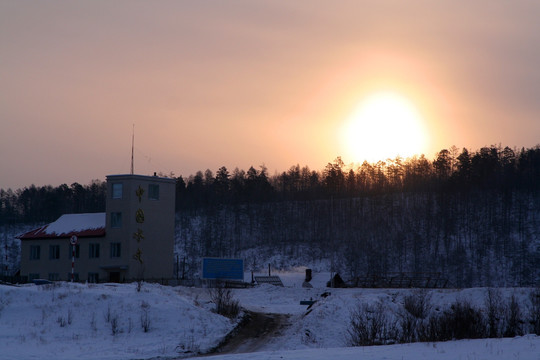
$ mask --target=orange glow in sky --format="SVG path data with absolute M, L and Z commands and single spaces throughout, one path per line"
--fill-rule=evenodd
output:
M 437 151 L 454 145 L 474 150 L 487 145 L 533 147 L 540 141 L 540 84 L 538 77 L 540 30 L 540 2 L 521 0 L 511 2 L 481 0 L 465 5 L 451 0 L 361 0 L 293 2 L 283 0 L 219 2 L 181 1 L 122 1 L 108 2 L 51 0 L 46 2 L 0 1 L 0 189 L 37 185 L 83 183 L 130 171 L 132 125 L 135 124 L 135 172 L 142 174 L 169 173 L 186 176 L 205 169 L 267 167 L 270 174 L 283 171 L 298 163 L 319 171 L 339 155 L 347 164 L 421 152 L 431 159 Z M 381 93 L 394 94 L 385 98 Z
M 380 92 L 372 94 L 361 102 L 346 121 L 343 130 L 344 152 L 348 154 L 350 158 L 360 162 L 364 161 L 375 162 L 398 156 L 406 158 L 418 154 L 426 153 L 428 136 L 423 125 L 423 120 L 419 112 L 409 100 L 398 94 L 390 92 Z

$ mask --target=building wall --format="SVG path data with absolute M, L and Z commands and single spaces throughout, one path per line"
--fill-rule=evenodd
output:
M 67 238 L 57 238 L 55 239 L 46 239 L 24 240 L 21 243 L 21 275 L 45 279 L 71 281 L 72 255 L 72 246 Z M 75 267 L 74 272 L 78 275 L 79 281 L 88 281 L 89 273 L 97 274 L 99 280 L 106 280 L 107 273 L 101 267 L 103 262 L 109 255 L 109 251 L 105 237 L 97 237 L 95 238 L 79 238 L 79 257 L 75 259 Z M 95 258 L 90 258 L 90 244 L 99 244 L 99 257 Z M 31 246 L 39 246 L 40 250 L 40 259 L 30 259 Z M 58 259 L 50 259 L 50 246 L 59 246 Z M 51 278 L 51 274 L 53 277 L 57 276 L 58 278 Z
M 109 271 L 115 271 L 121 267 L 125 269 L 125 280 L 173 278 L 174 256 L 175 189 L 175 180 L 153 176 L 129 175 L 111 175 L 107 177 L 106 237 L 108 243 L 116 242 L 121 244 L 121 257 L 108 261 Z M 113 213 L 121 213 L 121 225 L 117 227 L 113 226 Z M 122 189 L 120 198 L 114 198 L 118 193 L 113 191 L 114 184 L 121 184 Z M 160 189 L 158 199 L 152 198 L 151 187 Z
M 108 175 L 107 180 L 106 223 L 105 237 L 79 237 L 79 258 L 75 259 L 75 269 L 80 281 L 129 281 L 141 279 L 148 280 L 169 279 L 173 277 L 174 261 L 175 201 L 175 180 L 153 176 L 129 175 Z M 71 246 L 68 238 L 56 238 L 54 239 L 23 239 L 21 243 L 21 275 L 54 280 L 71 280 Z M 30 260 L 32 246 L 40 246 L 40 260 Z M 90 257 L 90 244 L 99 244 L 99 257 Z M 50 246 L 59 246 L 59 259 L 50 259 Z M 121 192 L 112 190 L 117 186 L 121 186 Z

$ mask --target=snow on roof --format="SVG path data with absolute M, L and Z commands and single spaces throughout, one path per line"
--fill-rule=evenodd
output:
M 105 234 L 106 213 L 84 213 L 82 214 L 64 214 L 54 222 L 28 232 L 17 237 L 21 239 L 63 238 L 70 237 L 73 235 L 80 237 L 89 237 L 104 236 Z

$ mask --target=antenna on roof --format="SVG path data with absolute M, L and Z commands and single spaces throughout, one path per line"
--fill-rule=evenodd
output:
M 130 174 L 133 175 L 134 173 L 134 127 L 135 125 L 133 123 L 132 140 L 131 157 L 131 170 Z

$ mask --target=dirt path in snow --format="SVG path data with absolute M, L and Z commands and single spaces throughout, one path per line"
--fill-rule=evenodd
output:
M 221 354 L 244 353 L 260 351 L 272 339 L 281 335 L 284 329 L 291 325 L 289 322 L 290 315 L 280 314 L 263 313 L 248 311 L 242 325 L 239 326 L 233 335 L 226 339 L 212 354 Z

